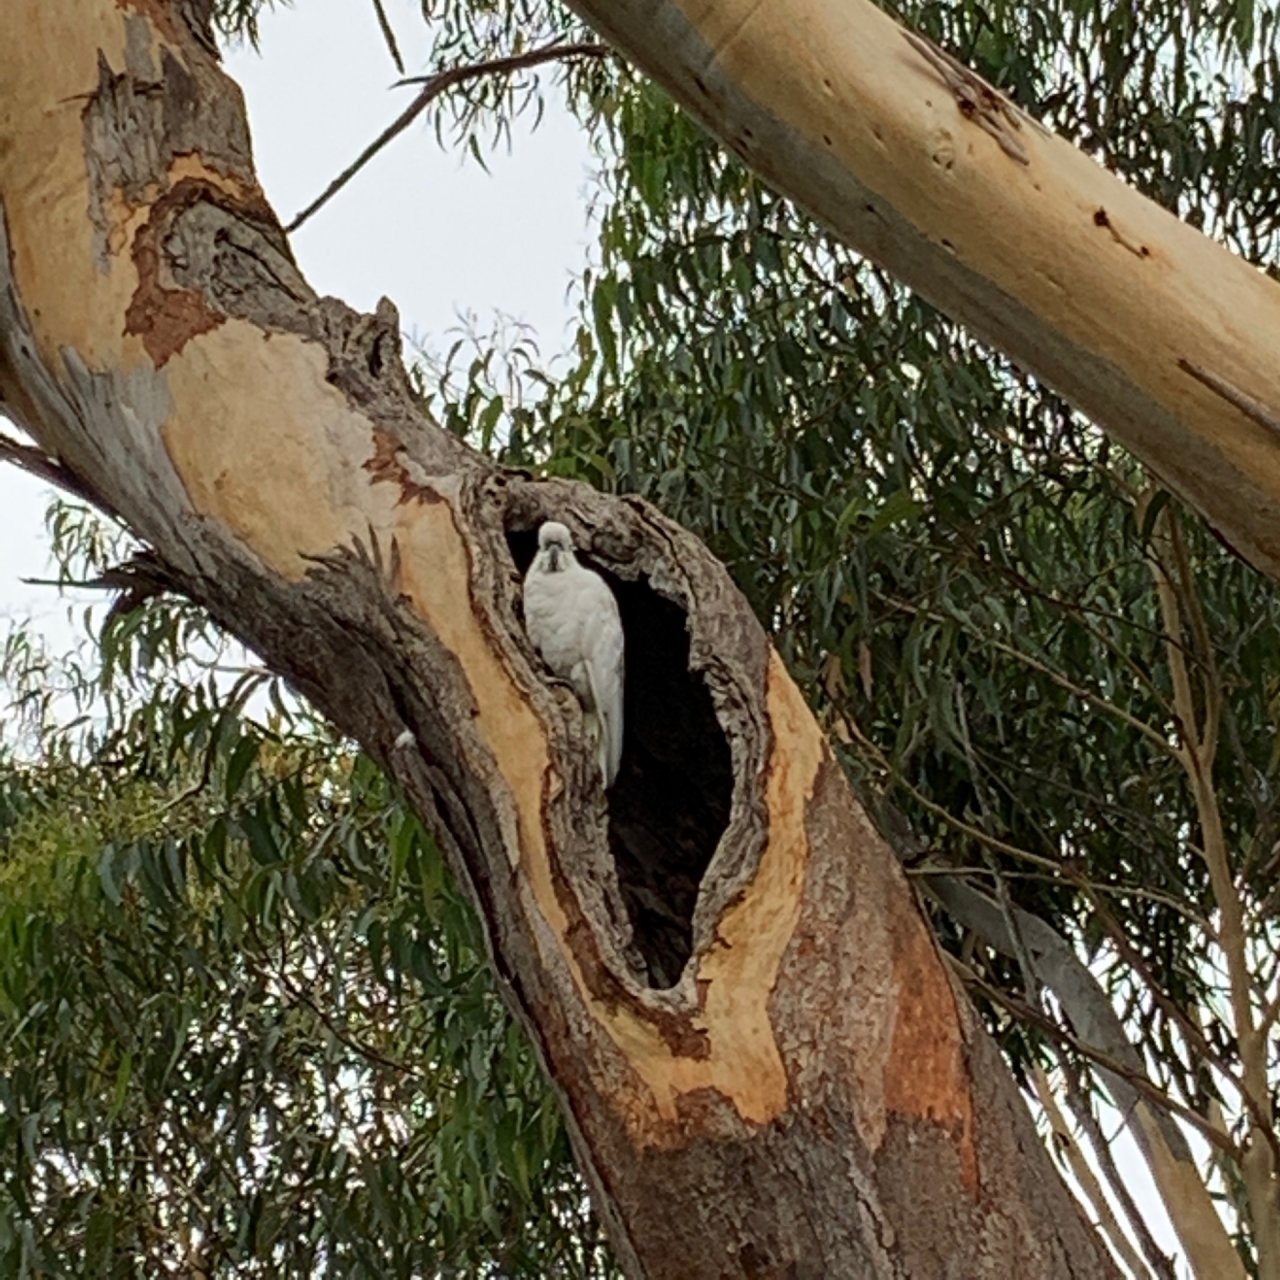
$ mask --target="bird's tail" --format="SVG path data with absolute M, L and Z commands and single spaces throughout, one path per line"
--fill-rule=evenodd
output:
M 585 714 L 588 730 L 595 735 L 597 758 L 606 789 L 612 786 L 619 772 L 622 748 L 622 691 L 620 686 L 616 697 L 609 703 L 602 702 L 595 684 L 589 675 L 591 698 L 596 710 Z

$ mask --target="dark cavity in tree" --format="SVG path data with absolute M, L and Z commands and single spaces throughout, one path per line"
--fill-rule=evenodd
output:
M 609 833 L 623 899 L 633 927 L 635 945 L 647 968 L 650 985 L 666 989 L 676 984 L 693 949 L 692 922 L 701 880 L 729 820 L 733 782 L 730 751 L 702 674 L 690 669 L 685 610 L 653 589 L 645 578 L 630 582 L 611 573 L 606 566 L 579 552 L 579 559 L 602 575 L 616 595 L 625 637 L 624 741 L 620 772 L 609 794 Z M 522 576 L 537 549 L 535 531 L 509 531 L 508 544 Z

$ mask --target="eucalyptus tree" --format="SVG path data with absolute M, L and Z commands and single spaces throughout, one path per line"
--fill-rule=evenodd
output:
M 1185 1250 L 1201 1275 L 1230 1274 L 1252 1250 L 1251 1221 L 1267 1233 L 1273 1224 L 1276 1063 L 1274 592 L 1214 529 L 1199 522 L 1059 398 L 844 248 L 713 145 L 658 92 L 639 84 L 606 110 L 616 161 L 606 172 L 599 265 L 589 285 L 591 326 L 578 339 L 591 373 L 561 380 L 549 402 L 514 413 L 512 460 L 552 459 L 599 484 L 642 492 L 705 537 L 752 600 L 876 811 L 937 906 L 940 933 L 964 952 L 963 979 L 981 995 L 1015 1065 L 1033 1086 L 1050 1044 L 1087 1131 L 1098 1133 L 1078 1082 L 1100 1080 L 1129 1117 Z M 1273 11 L 1150 15 L 1140 29 L 1125 15 L 1010 11 L 1003 31 L 985 9 L 958 7 L 912 15 L 935 41 L 970 53 L 980 71 L 1173 211 L 1210 228 L 1244 258 L 1264 268 L 1276 258 Z M 1235 1205 L 1229 1242 L 1172 1115 L 1192 1126 L 1213 1151 L 1212 1193 Z M 1123 1033 L 1065 939 L 1133 1013 Z M 481 425 L 493 404 L 475 386 L 455 397 Z
M 397 361 L 394 311 L 363 320 L 306 292 L 255 186 L 238 115 L 179 6 L 88 24 L 47 84 L 13 70 L 15 121 L 31 128 L 0 189 L 50 197 L 11 212 L 5 398 L 49 452 L 17 456 L 122 516 L 155 549 L 133 580 L 193 596 L 366 745 L 423 814 L 485 920 L 504 994 L 527 1021 L 564 1099 L 577 1154 L 626 1268 L 653 1274 L 771 1274 L 782 1268 L 1107 1274 L 1110 1263 L 1025 1140 L 1026 1120 L 922 929 L 891 857 L 866 824 L 745 604 L 699 545 L 644 506 L 490 466 L 422 421 Z M 1069 1082 L 1095 1066 L 1135 1122 L 1188 1252 L 1204 1275 L 1240 1269 L 1171 1115 L 1197 1125 L 1213 1145 L 1242 1255 L 1273 1275 L 1274 1159 L 1265 948 L 1270 765 L 1264 670 L 1273 618 L 1268 587 L 1224 554 L 1064 407 L 831 241 L 696 135 L 655 91 L 598 57 L 569 86 L 619 157 L 576 370 L 539 403 L 503 405 L 477 384 L 446 405 L 446 423 L 490 434 L 506 412 L 507 461 L 656 497 L 722 553 L 882 821 L 951 916 L 938 919 L 1021 1069 L 1059 1062 Z M 617 585 L 628 634 L 650 663 L 629 669 L 630 758 L 608 813 L 592 798 L 570 708 L 541 688 L 520 640 L 509 584 L 538 519 L 567 507 Z M 1056 344 L 1013 323 L 1038 295 L 963 288 L 972 265 L 910 276 L 1124 432 L 1168 389 L 1135 357 L 1116 381 L 1082 394 L 1079 374 L 1098 371 L 1074 322 L 1115 261 L 1057 287 L 1068 313 Z M 616 5 L 606 17 L 664 76 L 722 131 L 756 90 L 748 132 L 786 77 L 752 78 L 769 26 L 747 12 L 710 43 Z M 921 59 L 963 111 L 930 159 L 957 189 L 990 186 L 994 162 L 1065 180 L 1031 126 L 937 52 L 846 6 L 884 48 Z M 1072 111 L 1063 50 L 1119 49 L 1108 21 L 957 9 L 935 34 L 1026 94 L 1057 69 L 1064 115 Z M 1265 563 L 1265 475 L 1238 512 L 1213 489 L 1242 446 L 1241 421 L 1205 436 L 1206 400 L 1150 419 L 1188 449 L 1164 464 Z M 807 189 L 793 130 L 730 139 L 850 235 L 822 198 L 860 188 L 847 171 L 878 119 L 846 64 L 825 87 L 849 128 Z M 1107 60 L 1083 116 L 1118 156 L 1136 149 L 1115 97 L 1143 87 L 1159 103 L 1170 57 L 1180 93 L 1213 85 L 1176 36 L 1152 27 L 1149 58 Z M 1170 244 L 1219 260 L 1089 170 L 1105 246 L 1168 269 Z M 991 241 L 970 210 L 961 239 L 931 240 L 889 199 L 853 220 L 893 266 L 914 246 L 930 271 Z M 1202 353 L 1182 371 L 1255 427 L 1266 403 L 1247 357 L 1227 368 Z M 88 207 L 91 269 L 37 261 L 31 228 L 73 226 Z M 1134 1031 L 1097 1021 L 1097 989 L 1063 934 L 1133 995 Z M 515 10 L 481 7 L 442 18 L 443 48 L 500 33 Z M 81 134 L 39 106 L 92 62 Z M 1201 169 L 1165 197 L 1219 218 L 1243 184 L 1200 192 Z M 795 6 L 797 38 L 773 40 L 783 61 L 835 11 Z M 1266 155 L 1267 57 L 1260 57 L 1250 136 Z M 458 109 L 464 130 L 483 121 L 485 80 Z M 1012 266 L 1039 263 L 1034 208 Z M 1250 277 L 1222 267 L 1238 298 L 1265 311 Z M 1231 1015 L 1214 1018 L 1215 964 L 1222 956 Z M 241 375 L 210 399 L 209 375 L 231 359 Z M 1207 142 L 1223 111 L 1206 95 Z M 529 11 L 559 34 L 564 16 Z M 1104 347 L 1116 327 L 1093 315 Z

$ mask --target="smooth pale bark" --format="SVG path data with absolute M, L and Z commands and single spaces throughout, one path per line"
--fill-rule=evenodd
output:
M 866 0 L 570 0 L 574 8 L 758 172 L 860 250 L 1073 402 L 1211 520 L 1260 570 L 1280 577 L 1280 285 L 1141 195 L 992 92 L 978 77 L 930 50 Z
M 485 920 L 500 984 L 529 1029 L 561 1094 L 578 1157 L 628 1272 L 653 1277 L 1104 1277 L 1115 1268 L 1054 1171 L 995 1049 L 955 991 L 893 856 L 870 827 L 800 696 L 729 577 L 697 541 L 645 504 L 499 470 L 426 420 L 403 376 L 394 308 L 363 317 L 307 288 L 254 177 L 239 93 L 217 70 L 193 0 L 6 0 L 0 55 L 0 396 L 73 484 L 122 517 L 157 553 L 148 570 L 203 604 L 385 763 L 436 836 Z M 622 773 L 606 807 L 571 693 L 548 684 L 518 620 L 519 573 L 538 522 L 552 514 L 569 522 L 596 564 L 613 574 L 628 638 L 628 721 Z

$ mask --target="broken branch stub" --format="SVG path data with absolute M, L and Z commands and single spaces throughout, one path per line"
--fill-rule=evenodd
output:
M 6 19 L 17 38 L 0 42 L 0 395 L 45 452 L 152 546 L 168 580 L 197 600 L 383 762 L 426 823 L 482 915 L 502 990 L 529 1029 L 561 1096 L 577 1154 L 624 1265 L 633 1276 L 822 1275 L 1111 1276 L 1113 1267 L 1050 1165 L 995 1050 L 955 992 L 894 859 L 865 819 L 801 697 L 729 576 L 698 541 L 645 503 L 502 471 L 428 420 L 403 373 L 394 307 L 364 317 L 308 288 L 254 176 L 238 93 L 188 26 L 198 9 L 157 0 L 12 0 Z M 525 637 L 519 612 L 521 548 L 544 518 L 568 522 L 589 562 L 611 577 L 627 632 L 630 697 L 622 776 L 605 797 L 573 697 L 550 681 Z

